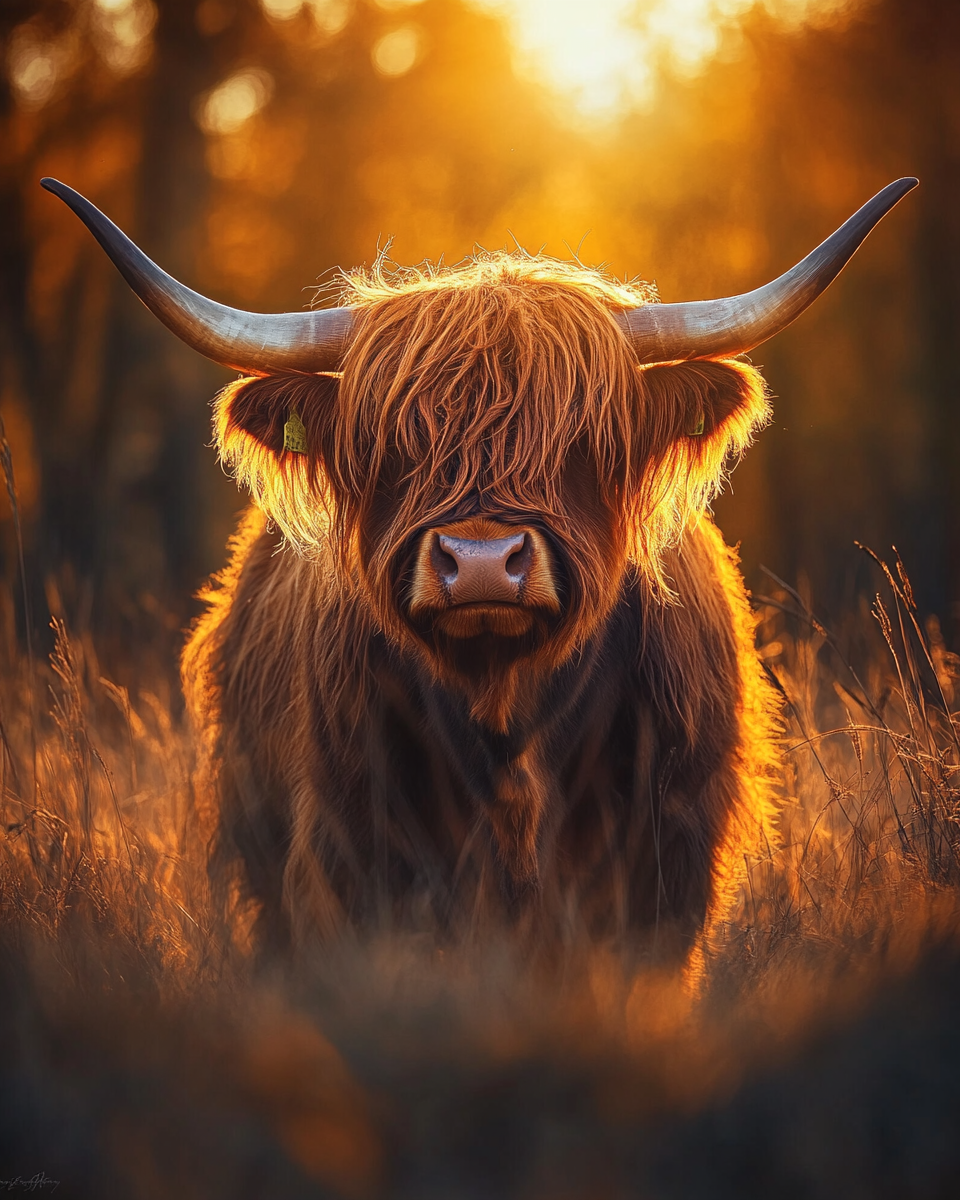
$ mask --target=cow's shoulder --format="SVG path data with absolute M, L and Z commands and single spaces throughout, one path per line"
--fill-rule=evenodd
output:
M 748 693 L 756 691 L 760 669 L 753 641 L 756 624 L 734 550 L 727 546 L 713 522 L 704 516 L 686 531 L 680 543 L 665 556 L 665 573 L 673 593 L 669 596 L 655 595 L 638 582 L 632 604 L 640 630 L 640 676 L 642 688 L 656 710 L 657 718 L 691 743 L 700 742 L 708 729 L 723 742 L 733 736 Z
M 250 709 L 251 704 L 268 722 L 284 707 L 305 673 L 316 672 L 317 655 L 329 656 L 331 643 L 349 636 L 349 599 L 327 551 L 307 559 L 285 543 L 260 511 L 252 507 L 244 516 L 231 542 L 228 562 L 199 595 L 206 608 L 193 627 L 183 654 L 182 666 L 185 688 L 196 693 L 199 682 L 228 702 Z

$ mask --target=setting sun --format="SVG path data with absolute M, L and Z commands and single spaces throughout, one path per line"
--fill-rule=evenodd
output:
M 681 73 L 694 73 L 716 50 L 724 27 L 754 5 L 752 0 L 596 0 L 472 0 L 475 6 L 505 17 L 512 35 L 519 68 L 571 97 L 582 114 L 595 117 L 612 116 L 624 108 L 646 105 L 652 98 L 657 64 L 663 59 Z M 846 0 L 767 0 L 765 7 L 777 18 L 794 24 L 847 7 Z

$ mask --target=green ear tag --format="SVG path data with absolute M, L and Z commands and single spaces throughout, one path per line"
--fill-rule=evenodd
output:
M 284 426 L 284 450 L 303 454 L 307 453 L 307 447 L 306 430 L 297 412 L 293 410 Z
M 693 427 L 686 431 L 688 436 L 698 437 L 703 435 L 705 426 L 705 415 L 703 409 L 700 409 L 697 415 L 696 422 Z

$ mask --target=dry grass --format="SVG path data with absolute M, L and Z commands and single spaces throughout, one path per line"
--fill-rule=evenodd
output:
M 103 678 L 93 644 L 54 620 L 54 651 L 47 662 L 30 661 L 14 638 L 12 601 L 1 609 L 0 790 L 0 1092 L 9 1098 L 0 1127 L 3 1180 L 45 1172 L 74 1197 L 380 1196 L 421 1198 L 808 1195 L 960 1195 L 960 1156 L 951 1133 L 960 1114 L 960 1045 L 951 1017 L 960 993 L 960 862 L 957 667 L 933 623 L 921 629 L 904 572 L 897 562 L 877 572 L 883 593 L 836 637 L 819 625 L 802 596 L 776 580 L 760 604 L 762 653 L 786 700 L 787 762 L 782 847 L 751 867 L 739 914 L 711 951 L 705 995 L 693 1003 L 673 980 L 635 972 L 601 946 L 576 947 L 548 975 L 522 959 L 510 942 L 443 948 L 435 939 L 359 931 L 293 977 L 260 974 L 210 905 L 202 845 L 192 825 L 191 746 L 171 695 L 156 686 L 125 689 Z
M 908 579 L 898 558 L 893 570 L 867 551 L 875 561 L 882 590 L 849 618 L 839 637 L 818 622 L 808 600 L 776 578 L 774 594 L 756 599 L 762 619 L 758 640 L 765 662 L 785 701 L 786 774 L 781 822 L 783 846 L 751 870 L 748 890 L 717 965 L 742 977 L 747 969 L 758 979 L 795 961 L 835 954 L 874 961 L 896 937 L 902 923 L 954 908 L 960 890 L 960 741 L 955 707 L 959 660 L 946 649 L 935 617 L 921 627 Z

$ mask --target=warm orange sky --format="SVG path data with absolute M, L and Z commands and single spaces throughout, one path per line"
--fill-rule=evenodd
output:
M 466 0 L 475 7 L 501 15 L 512 37 L 518 68 L 546 83 L 582 117 L 604 120 L 651 101 L 657 61 L 663 56 L 680 72 L 696 70 L 716 51 L 722 29 L 759 1 L 779 21 L 791 24 L 832 19 L 838 11 L 870 0 Z M 89 9 L 91 26 L 102 53 L 116 74 L 136 70 L 142 63 L 156 14 L 152 0 L 92 0 Z M 54 89 L 58 76 L 69 73 L 72 46 L 67 39 L 34 43 L 29 26 L 25 26 L 10 48 L 11 76 L 20 101 L 29 107 L 42 105 Z M 396 77 L 409 71 L 421 57 L 416 9 L 423 0 L 376 0 L 377 4 L 397 22 L 372 49 L 374 64 L 383 75 Z M 349 19 L 352 0 L 261 0 L 262 9 L 274 20 L 283 23 L 309 7 L 318 26 L 334 35 Z M 266 98 L 252 74 L 218 99 L 206 115 L 210 128 L 226 128 L 256 111 Z
M 584 116 L 611 117 L 626 107 L 643 106 L 652 96 L 655 63 L 662 54 L 680 71 L 694 71 L 717 49 L 721 28 L 755 4 L 758 0 L 469 0 L 474 6 L 505 15 L 513 38 L 519 66 L 570 97 Z M 776 19 L 789 23 L 830 19 L 838 10 L 850 7 L 850 0 L 759 0 Z M 384 9 L 412 8 L 419 0 L 377 0 Z

